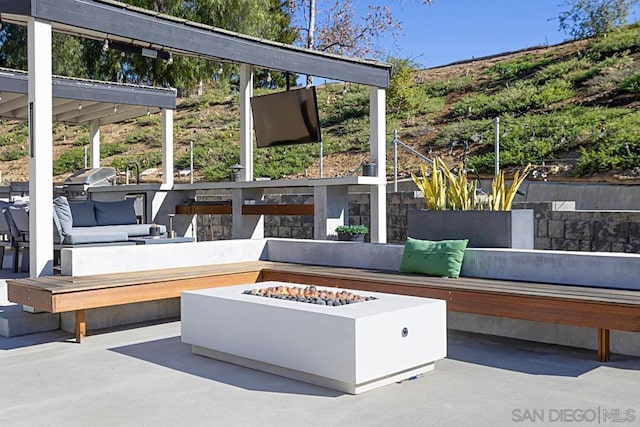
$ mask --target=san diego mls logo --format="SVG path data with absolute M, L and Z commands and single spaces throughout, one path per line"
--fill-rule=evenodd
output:
M 634 409 L 609 409 L 598 407 L 596 408 L 551 408 L 547 409 L 535 408 L 518 408 L 512 410 L 512 421 L 517 422 L 530 423 L 541 422 L 550 423 L 554 422 L 569 423 L 573 422 L 580 423 L 610 424 L 613 423 L 633 423 L 637 420 Z

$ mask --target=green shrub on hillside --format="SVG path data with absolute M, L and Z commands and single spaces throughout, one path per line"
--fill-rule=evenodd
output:
M 390 86 L 387 92 L 387 105 L 390 112 L 399 113 L 413 111 L 418 105 L 416 93 L 416 85 L 414 81 L 414 76 L 417 70 L 417 66 L 409 60 L 405 59 L 392 59 L 393 69 L 390 80 Z
M 616 89 L 619 83 L 627 77 L 631 71 L 633 64 L 633 58 L 626 54 L 617 54 L 600 61 L 596 62 L 587 70 L 583 72 L 573 73 L 568 74 L 573 77 L 575 84 L 581 84 L 586 87 L 587 93 L 595 94 Z
M 22 146 L 14 146 L 10 147 L 4 147 L 0 152 L 0 161 L 12 161 L 20 159 L 28 155 L 28 151 Z
M 121 154 L 127 151 L 127 148 L 123 144 L 119 143 L 104 143 L 100 145 L 100 154 L 101 158 L 111 157 L 115 155 Z
M 132 145 L 137 144 L 150 143 L 160 138 L 159 133 L 159 129 L 155 128 L 151 129 L 140 128 L 136 128 L 127 135 L 125 139 L 125 143 Z
M 545 108 L 550 106 L 552 104 L 575 97 L 575 91 L 573 90 L 573 86 L 571 82 L 561 79 L 553 80 L 542 86 L 539 91 L 536 101 L 536 107 L 540 108 L 541 107 Z
M 581 146 L 581 155 L 576 167 L 576 176 L 582 176 L 597 173 L 602 173 L 612 171 L 621 171 L 634 168 L 640 165 L 640 144 L 636 141 L 631 142 L 618 142 L 606 144 L 601 144 L 590 151 Z
M 53 171 L 54 175 L 61 175 L 69 172 L 73 172 L 84 167 L 84 151 L 83 147 L 74 147 L 62 152 L 53 163 Z
M 13 132 L 8 132 L 4 133 L 0 133 L 0 146 L 17 145 L 22 145 L 26 144 L 27 139 L 27 135 L 25 135 Z
M 257 160 L 255 164 L 255 175 L 275 179 L 301 172 L 312 165 L 318 159 L 319 153 L 319 148 L 317 144 L 304 144 L 297 146 L 279 146 L 266 149 L 261 149 L 257 154 Z
M 619 85 L 618 89 L 623 92 L 639 94 L 640 92 L 640 71 L 636 71 L 623 80 Z
M 482 117 L 486 118 L 493 117 L 503 114 L 520 114 L 532 109 L 544 108 L 554 103 L 573 97 L 575 93 L 570 82 L 560 79 L 555 79 L 537 87 L 531 80 L 524 80 L 518 81 L 492 96 L 481 94 L 466 96 L 453 107 L 453 116 L 458 117 L 464 116 L 471 117 Z
M 418 99 L 418 104 L 412 113 L 415 115 L 428 115 L 439 112 L 444 108 L 445 104 L 444 98 L 440 97 L 431 97 L 426 95 Z
M 531 72 L 535 69 L 543 67 L 551 63 L 552 59 L 550 58 L 543 58 L 536 61 L 531 54 L 527 54 L 522 57 L 509 61 L 500 62 L 488 69 L 488 73 L 492 73 L 499 74 L 504 79 L 508 80 L 523 76 Z
M 145 116 L 139 117 L 136 121 L 136 126 L 144 127 L 149 126 L 160 126 L 161 122 L 161 115 L 159 114 L 148 114 Z
M 27 143 L 29 131 L 28 124 L 25 122 L 18 122 L 14 124 L 7 126 L 4 131 L 0 133 L 0 146 L 15 145 L 19 145 L 21 146 Z
M 78 136 L 77 137 L 73 143 L 74 146 L 77 146 L 82 147 L 88 145 L 90 143 L 88 134 L 82 134 Z
M 439 133 L 436 138 L 435 143 L 435 147 L 450 147 L 452 143 L 468 141 L 466 142 L 478 141 L 471 145 L 481 144 L 493 140 L 494 136 L 493 120 L 463 120 L 463 121 L 448 123 Z
M 595 37 L 589 44 L 587 54 L 591 59 L 600 60 L 618 53 L 629 52 L 635 52 L 640 51 L 640 24 L 636 24 L 625 27 L 622 27 L 603 36 Z
M 368 116 L 369 110 L 369 93 L 365 86 L 359 85 L 353 85 L 345 86 L 343 91 L 337 84 L 334 90 L 318 95 L 318 104 L 320 112 L 321 125 L 323 128 L 332 126 L 343 122 L 349 119 L 360 119 Z
M 638 165 L 638 153 L 640 153 L 640 113 L 623 108 L 585 107 L 573 107 L 562 110 L 554 111 L 543 115 L 529 114 L 518 117 L 502 117 L 501 124 L 500 149 L 500 164 L 505 167 L 525 165 L 530 162 L 539 164 L 543 161 L 566 157 L 576 150 L 583 152 L 576 169 L 577 175 L 605 172 L 611 170 L 629 169 Z M 469 157 L 469 166 L 481 172 L 492 173 L 494 161 L 492 138 L 484 136 L 481 143 L 476 145 L 473 156 Z M 472 123 L 465 122 L 467 127 L 472 127 Z M 589 147 L 586 151 L 580 147 Z
M 554 62 L 542 68 L 535 73 L 534 78 L 537 84 L 542 84 L 554 79 L 565 79 L 575 82 L 575 78 L 591 68 L 592 64 L 588 58 L 582 57 L 575 57 L 564 61 Z
M 439 80 L 423 83 L 421 85 L 422 89 L 428 97 L 437 98 L 445 96 L 454 93 L 463 93 L 474 87 L 475 81 L 469 76 L 464 76 L 462 77 L 454 78 L 446 80 Z
M 494 97 L 484 94 L 475 94 L 466 96 L 456 103 L 453 108 L 452 113 L 453 117 L 461 117 L 465 116 L 474 117 L 487 117 L 493 114 L 494 115 L 499 108 Z

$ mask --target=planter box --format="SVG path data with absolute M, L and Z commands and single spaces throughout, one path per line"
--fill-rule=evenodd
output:
M 425 210 L 409 210 L 408 215 L 408 223 L 407 236 L 418 239 L 432 240 L 469 239 L 468 247 L 483 248 L 507 248 L 534 249 L 534 219 L 533 210 L 527 209 L 509 211 L 461 211 L 447 210 L 443 211 Z
M 337 234 L 339 242 L 340 241 L 351 241 L 364 242 L 364 234 L 354 234 L 338 232 Z

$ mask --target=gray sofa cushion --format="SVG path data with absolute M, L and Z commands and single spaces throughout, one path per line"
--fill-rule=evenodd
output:
M 94 203 L 91 199 L 86 201 L 69 203 L 73 219 L 73 227 L 90 227 L 98 225 L 96 219 L 94 207 Z
M 95 227 L 83 227 L 77 228 L 75 227 L 64 237 L 63 244 L 82 244 L 95 243 L 118 242 L 124 242 L 128 240 L 128 235 L 125 231 L 121 231 L 107 227 L 100 227 L 96 229 Z
M 95 212 L 96 224 L 101 226 L 106 225 L 121 225 L 136 224 L 137 220 L 134 207 L 135 199 L 126 199 L 121 201 L 107 202 L 94 201 Z
M 150 224 L 130 224 L 128 225 L 119 225 L 105 226 L 101 226 L 100 229 L 107 229 L 125 232 L 128 234 L 129 238 L 134 237 L 145 236 L 150 234 Z M 166 233 L 166 226 L 162 225 L 159 225 L 161 234 Z
M 60 234 L 64 236 L 70 232 L 73 226 L 73 218 L 71 208 L 68 201 L 66 197 L 62 196 L 54 198 L 53 202 L 54 214 L 54 222 L 56 215 L 58 222 L 59 226 Z
M 62 231 L 58 217 L 54 209 L 53 216 L 53 230 L 54 244 L 59 244 L 64 240 L 63 236 Z
M 64 236 L 62 243 L 67 245 L 96 243 L 117 242 L 124 242 L 133 237 L 149 235 L 149 224 L 130 224 L 126 225 L 111 225 L 91 227 L 74 227 L 68 234 Z M 166 227 L 163 225 L 159 225 L 161 229 L 161 233 L 166 233 Z

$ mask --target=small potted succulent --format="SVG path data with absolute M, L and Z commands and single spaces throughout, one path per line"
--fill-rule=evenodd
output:
M 364 241 L 364 237 L 369 231 L 368 227 L 364 225 L 345 225 L 336 227 L 335 231 L 338 236 L 338 240 L 343 241 Z

